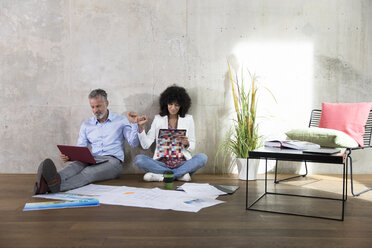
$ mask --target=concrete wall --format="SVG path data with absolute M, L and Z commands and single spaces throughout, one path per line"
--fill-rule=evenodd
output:
M 295 127 L 306 127 L 311 108 L 320 108 L 322 101 L 333 102 L 353 102 L 372 101 L 370 94 L 372 87 L 372 28 L 372 2 L 368 0 L 362 1 L 337 0 L 331 1 L 286 0 L 282 1 L 228 0 L 132 0 L 114 1 L 50 0 L 46 1 L 26 0 L 22 1 L 0 0 L 0 97 L 1 105 L 0 132 L 0 173 L 35 173 L 38 165 L 43 158 L 50 157 L 62 168 L 56 144 L 76 144 L 80 123 L 91 116 L 87 96 L 91 89 L 101 87 L 108 91 L 111 111 L 123 114 L 132 110 L 149 115 L 151 120 L 158 111 L 158 96 L 168 85 L 176 83 L 187 88 L 193 100 L 193 105 L 190 111 L 196 122 L 197 151 L 206 153 L 209 157 L 208 165 L 199 172 L 209 173 L 220 170 L 221 162 L 214 164 L 214 158 L 218 143 L 231 123 L 232 113 L 231 91 L 227 77 L 227 58 L 236 68 L 240 62 L 260 76 L 260 80 L 271 90 L 277 99 L 277 104 L 266 94 L 262 94 L 259 107 L 261 116 L 271 117 L 261 119 L 261 133 L 269 138 L 276 137 L 282 138 L 285 131 Z M 355 173 L 372 173 L 372 151 L 354 152 Z M 126 145 L 126 173 L 141 172 L 133 166 L 133 157 L 137 154 L 152 154 L 139 148 L 131 149 Z M 314 166 L 312 173 L 334 173 L 334 168 L 326 169 L 322 166 Z

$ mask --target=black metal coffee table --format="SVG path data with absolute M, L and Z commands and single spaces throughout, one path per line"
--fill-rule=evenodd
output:
M 249 152 L 249 159 L 265 159 L 265 189 L 264 193 L 255 200 L 252 204 L 248 205 L 248 179 L 246 182 L 246 210 L 251 210 L 265 212 L 284 214 L 291 215 L 326 219 L 342 221 L 344 220 L 344 206 L 347 199 L 347 155 L 345 150 L 343 150 L 339 153 L 331 155 L 304 153 L 298 150 L 289 149 L 271 148 L 264 147 L 259 149 Z M 267 160 L 290 161 L 300 161 L 335 164 L 344 166 L 343 167 L 342 198 L 333 198 L 317 196 L 303 195 L 292 194 L 272 192 L 267 191 Z M 275 211 L 253 208 L 253 206 L 261 200 L 266 195 L 290 196 L 297 197 L 302 197 L 319 199 L 328 200 L 340 201 L 342 206 L 341 214 L 341 218 L 334 218 L 302 214 L 280 211 Z M 249 162 L 247 158 L 247 167 Z M 247 179 L 248 177 L 248 170 L 247 168 Z

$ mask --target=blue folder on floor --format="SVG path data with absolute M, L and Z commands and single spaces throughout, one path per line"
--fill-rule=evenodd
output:
M 99 206 L 99 201 L 96 199 L 83 199 L 81 200 L 60 201 L 42 202 L 30 203 L 26 203 L 24 208 L 23 211 L 38 210 L 52 209 L 67 208 L 83 207 L 94 206 Z

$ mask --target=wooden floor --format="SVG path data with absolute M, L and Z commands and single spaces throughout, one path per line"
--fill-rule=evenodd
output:
M 218 197 L 226 203 L 203 209 L 197 213 L 193 213 L 107 205 L 96 207 L 22 212 L 25 202 L 45 201 L 45 199 L 32 198 L 35 175 L 0 175 L 0 247 L 114 247 L 193 247 L 356 247 L 372 247 L 372 191 L 360 197 L 348 197 L 345 210 L 345 221 L 334 221 L 245 210 L 245 183 L 230 176 L 195 175 L 192 180 L 196 183 L 212 183 L 242 186 L 235 194 Z M 335 176 L 312 176 L 274 186 L 271 180 L 268 185 L 270 190 L 294 193 L 303 193 L 322 196 L 341 197 L 341 180 Z M 335 217 L 340 216 L 341 210 L 339 202 L 302 199 L 283 197 L 268 197 L 261 202 L 260 207 L 276 210 L 290 210 L 302 213 L 309 213 Z M 100 184 L 142 187 L 162 187 L 163 183 L 144 183 L 141 175 L 122 175 L 120 179 L 104 182 Z M 263 189 L 263 180 L 249 181 L 250 200 L 254 200 Z M 359 177 L 357 188 L 372 186 L 372 175 Z M 182 185 L 180 181 L 175 185 Z

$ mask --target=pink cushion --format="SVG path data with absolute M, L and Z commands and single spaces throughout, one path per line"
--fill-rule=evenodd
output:
M 322 111 L 320 120 L 319 125 L 320 128 L 326 128 L 338 130 L 343 132 L 355 139 L 360 146 L 364 146 L 363 137 L 365 130 L 365 125 L 367 121 L 372 105 L 372 103 L 368 102 L 364 102 L 362 103 L 322 103 Z

